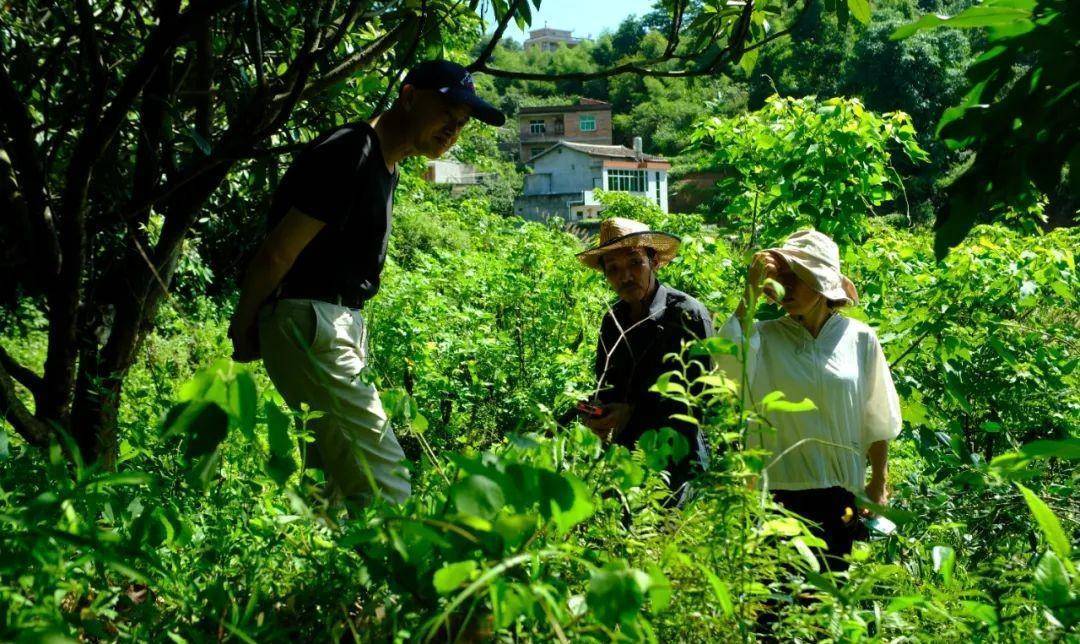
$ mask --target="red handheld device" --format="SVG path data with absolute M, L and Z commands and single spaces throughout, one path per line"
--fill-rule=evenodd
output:
M 602 407 L 583 402 L 579 402 L 576 407 L 578 411 L 585 415 L 595 418 L 603 416 L 604 412 Z

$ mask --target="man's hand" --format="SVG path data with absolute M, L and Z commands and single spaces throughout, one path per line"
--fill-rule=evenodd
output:
M 233 352 L 232 359 L 236 362 L 244 363 L 257 360 L 260 356 L 257 324 L 253 321 L 247 321 L 234 317 L 227 333 L 233 344 Z
M 624 429 L 629 420 L 632 409 L 631 405 L 624 403 L 611 403 L 603 406 L 604 414 L 596 418 L 589 417 L 582 420 L 583 424 L 590 428 L 601 440 L 610 441 Z
M 260 358 L 257 325 L 258 310 L 271 296 L 293 265 L 300 253 L 324 226 L 323 222 L 292 208 L 264 240 L 248 268 L 241 284 L 241 295 L 228 332 L 234 348 L 233 359 L 238 362 L 249 362 Z

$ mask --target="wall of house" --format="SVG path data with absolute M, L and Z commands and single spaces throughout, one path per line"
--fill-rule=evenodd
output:
M 610 110 L 571 110 L 566 112 L 542 114 L 519 114 L 520 159 L 524 163 L 529 162 L 537 154 L 533 154 L 534 148 L 545 149 L 560 140 L 608 145 L 612 144 L 612 114 Z M 580 115 L 594 116 L 596 124 L 596 131 L 581 131 L 580 126 Z M 532 134 L 531 123 L 535 120 L 545 122 L 545 134 Z
M 587 110 L 583 111 L 568 112 L 564 115 L 565 133 L 565 140 L 610 145 L 613 139 L 612 122 L 612 114 L 610 110 Z M 596 126 L 595 131 L 581 131 L 580 126 L 580 116 L 591 116 L 595 118 Z
M 558 218 L 567 219 L 569 212 L 569 203 L 581 199 L 581 193 L 555 193 L 540 195 L 526 195 L 518 196 L 514 202 L 514 213 L 523 218 L 530 221 L 545 221 L 552 218 Z
M 563 147 L 560 147 L 538 158 L 534 163 L 532 175 L 537 176 L 547 175 L 547 179 L 527 177 L 525 194 L 560 193 L 580 192 L 602 186 L 601 182 L 602 170 L 602 162 L 583 153 Z

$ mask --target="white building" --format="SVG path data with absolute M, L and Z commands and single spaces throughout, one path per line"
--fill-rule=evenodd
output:
M 583 39 L 572 37 L 572 30 L 563 30 L 550 28 L 546 27 L 529 31 L 530 38 L 525 40 L 523 46 L 526 51 L 535 48 L 548 52 L 557 50 L 560 45 L 564 45 L 568 47 L 574 47 L 581 43 Z
M 515 200 L 515 214 L 531 220 L 542 220 L 557 216 L 573 222 L 596 217 L 602 208 L 595 196 L 596 189 L 628 192 L 645 198 L 659 206 L 663 212 L 668 212 L 668 172 L 672 164 L 661 157 L 645 154 L 641 150 L 641 138 L 636 136 L 633 149 L 618 145 L 600 145 L 561 141 L 534 157 L 530 162 L 533 172 L 526 176 L 524 194 Z
M 481 182 L 485 175 L 477 171 L 474 166 L 450 160 L 437 159 L 428 161 L 424 178 L 431 183 L 444 184 L 477 184 Z

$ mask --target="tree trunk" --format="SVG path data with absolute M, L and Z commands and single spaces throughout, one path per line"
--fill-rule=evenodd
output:
M 86 327 L 86 360 L 80 361 L 79 380 L 74 407 L 72 428 L 86 461 L 100 461 L 106 468 L 114 466 L 118 445 L 117 421 L 124 381 L 148 332 L 171 283 L 184 241 L 204 204 L 224 180 L 232 166 L 232 162 L 220 164 L 190 183 L 182 194 L 174 198 L 167 209 L 165 229 L 153 254 L 145 255 L 136 249 L 129 249 L 120 269 L 108 277 L 95 308 L 104 312 L 101 319 Z

